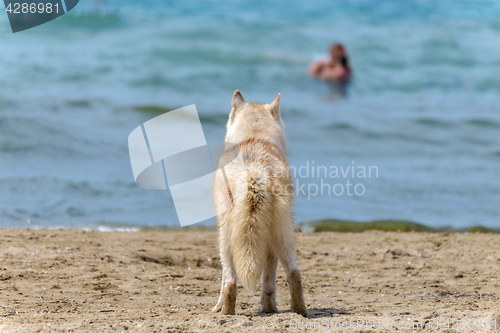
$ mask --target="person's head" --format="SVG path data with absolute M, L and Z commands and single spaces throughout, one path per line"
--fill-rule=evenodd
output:
M 344 57 L 346 58 L 347 57 L 347 53 L 343 45 L 339 43 L 334 43 L 330 48 L 330 55 L 333 60 L 340 60 L 340 58 Z
M 343 67 L 350 73 L 351 69 L 349 63 L 347 52 L 345 48 L 342 44 L 338 43 L 334 43 L 330 48 L 330 54 L 332 61 L 333 61 L 339 64 Z

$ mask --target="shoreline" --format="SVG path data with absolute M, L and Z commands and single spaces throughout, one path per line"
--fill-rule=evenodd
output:
M 235 316 L 224 316 L 210 312 L 220 292 L 221 271 L 218 256 L 216 231 L 120 232 L 1 228 L 0 233 L 0 330 L 7 332 L 100 331 L 111 332 L 200 332 L 204 331 L 283 332 L 293 329 L 312 331 L 325 331 L 324 327 L 313 327 L 325 320 L 330 324 L 361 320 L 371 322 L 381 321 L 394 323 L 419 322 L 429 331 L 433 322 L 443 325 L 446 320 L 476 320 L 484 326 L 467 332 L 491 332 L 483 324 L 500 320 L 499 288 L 500 258 L 500 235 L 479 233 L 382 232 L 344 233 L 328 232 L 314 233 L 296 232 L 298 257 L 309 314 L 307 319 L 289 312 L 289 295 L 284 272 L 280 264 L 277 275 L 277 301 L 280 314 L 257 314 L 260 298 L 240 288 Z M 307 322 L 314 326 L 306 329 Z
M 426 224 L 409 221 L 399 220 L 389 220 L 357 221 L 333 219 L 325 219 L 321 220 L 295 223 L 295 229 L 299 232 L 322 232 L 327 231 L 345 233 L 360 233 L 368 231 L 407 232 L 454 233 L 473 233 L 500 234 L 500 228 L 492 228 L 479 225 L 457 228 L 449 226 L 439 227 L 433 227 Z M 110 232 L 133 232 L 146 231 L 163 232 L 178 231 L 187 232 L 217 231 L 216 224 L 206 224 L 182 227 L 178 226 L 161 225 L 155 226 L 147 226 L 135 224 L 130 224 L 107 222 L 103 222 L 99 225 L 93 224 L 89 227 L 77 228 L 66 228 L 61 226 L 57 226 L 48 228 L 28 227 L 10 227 L 16 229 L 43 230 L 76 230 Z

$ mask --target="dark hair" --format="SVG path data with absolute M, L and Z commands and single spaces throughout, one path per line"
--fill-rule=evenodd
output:
M 351 69 L 347 55 L 343 55 L 345 56 L 340 56 L 338 59 L 340 64 L 344 67 L 349 75 L 351 74 Z
M 336 60 L 346 69 L 349 74 L 351 73 L 351 69 L 348 58 L 347 52 L 345 48 L 342 44 L 338 43 L 334 43 L 330 48 L 330 53 L 336 53 Z

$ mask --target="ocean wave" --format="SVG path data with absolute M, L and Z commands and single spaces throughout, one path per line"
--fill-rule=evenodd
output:
M 455 124 L 448 122 L 444 121 L 430 118 L 419 118 L 421 119 L 416 119 L 415 122 L 416 124 L 425 126 L 429 127 L 448 128 L 452 127 Z
M 492 120 L 486 119 L 471 119 L 466 121 L 466 124 L 477 127 L 488 128 L 500 128 L 500 122 Z
M 133 107 L 133 109 L 141 112 L 154 115 L 159 115 L 176 109 L 178 108 L 170 108 L 161 106 L 151 105 L 145 105 L 141 106 L 137 106 Z
M 500 90 L 500 81 L 499 77 L 495 75 L 495 76 L 486 77 L 479 80 L 476 82 L 474 87 L 477 92 L 488 92 L 492 91 L 496 93 Z M 495 74 L 498 73 L 498 69 L 496 67 L 495 70 Z
M 273 64 L 288 67 L 300 65 L 308 65 L 311 60 L 309 57 L 304 57 L 297 54 L 276 51 L 270 52 L 265 50 L 245 49 L 239 49 L 237 48 L 225 50 L 219 49 L 209 45 L 207 40 L 203 40 L 199 45 L 194 39 L 189 48 L 175 46 L 165 47 L 159 47 L 148 50 L 146 56 L 153 61 L 157 60 L 168 61 L 174 63 L 207 64 L 228 67 L 234 65 L 242 65 L 246 66 L 259 65 L 268 65 Z M 180 44 L 185 46 L 186 39 Z
M 350 124 L 346 123 L 334 123 L 323 127 L 327 130 L 357 130 L 355 127 Z
M 211 111 L 205 111 L 203 112 L 199 112 L 198 116 L 202 124 L 220 124 L 222 125 L 226 123 L 228 115 L 224 113 L 218 113 L 214 111 L 210 112 Z M 171 111 L 179 108 L 182 106 L 176 107 L 167 107 L 155 105 L 145 105 L 141 106 L 137 106 L 133 107 L 133 109 L 142 113 L 149 114 L 152 116 L 160 115 Z
M 73 28 L 83 29 L 102 32 L 100 31 L 111 29 L 116 29 L 124 27 L 126 24 L 118 10 L 114 11 L 96 11 L 98 10 L 86 11 L 77 8 L 76 8 L 53 22 L 53 26 L 56 28 Z
M 420 56 L 416 61 L 416 66 L 433 66 L 454 67 L 458 67 L 464 69 L 469 69 L 474 67 L 478 65 L 478 61 L 474 57 L 467 55 L 459 55 L 455 54 L 453 55 L 449 55 L 445 53 L 440 53 L 436 52 L 430 53 L 430 52 Z
M 24 154 L 28 153 L 32 154 L 34 152 L 39 155 L 49 157 L 51 156 L 56 157 L 64 156 L 68 158 L 79 156 L 80 157 L 91 157 L 90 152 L 84 147 L 89 143 L 87 138 L 77 136 L 62 126 L 57 126 L 57 123 L 52 123 L 44 119 L 13 117 L 8 117 L 3 119 L 2 128 L 2 144 L 0 147 L 0 151 L 4 153 L 9 153 Z
M 430 145 L 443 145 L 442 141 L 423 136 L 417 133 L 413 134 L 409 132 L 402 132 L 394 131 L 390 132 L 382 130 L 377 131 L 369 129 L 364 129 L 345 123 L 335 123 L 322 127 L 327 131 L 339 139 L 343 137 L 353 138 L 354 137 L 380 141 L 403 142 L 409 142 L 420 143 Z M 424 126 L 443 127 L 447 127 L 449 124 L 436 121 L 424 120 Z

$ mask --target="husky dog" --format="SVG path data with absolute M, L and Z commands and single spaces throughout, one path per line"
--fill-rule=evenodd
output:
M 292 212 L 293 194 L 293 187 L 287 163 L 284 127 L 279 114 L 280 94 L 269 104 L 252 104 L 246 102 L 240 92 L 236 89 L 232 101 L 232 107 L 227 125 L 226 143 L 235 145 L 224 150 L 217 165 L 224 166 L 216 171 L 214 185 L 214 198 L 217 216 L 220 246 L 220 254 L 223 271 L 221 293 L 218 301 L 213 309 L 214 313 L 222 310 L 222 314 L 234 314 L 237 291 L 237 277 L 245 289 L 253 293 L 260 276 L 262 282 L 261 303 L 260 312 L 269 313 L 278 312 L 275 299 L 277 263 L 279 258 L 286 272 L 291 296 L 291 311 L 307 317 L 307 312 L 303 296 L 301 277 L 297 264 Z

